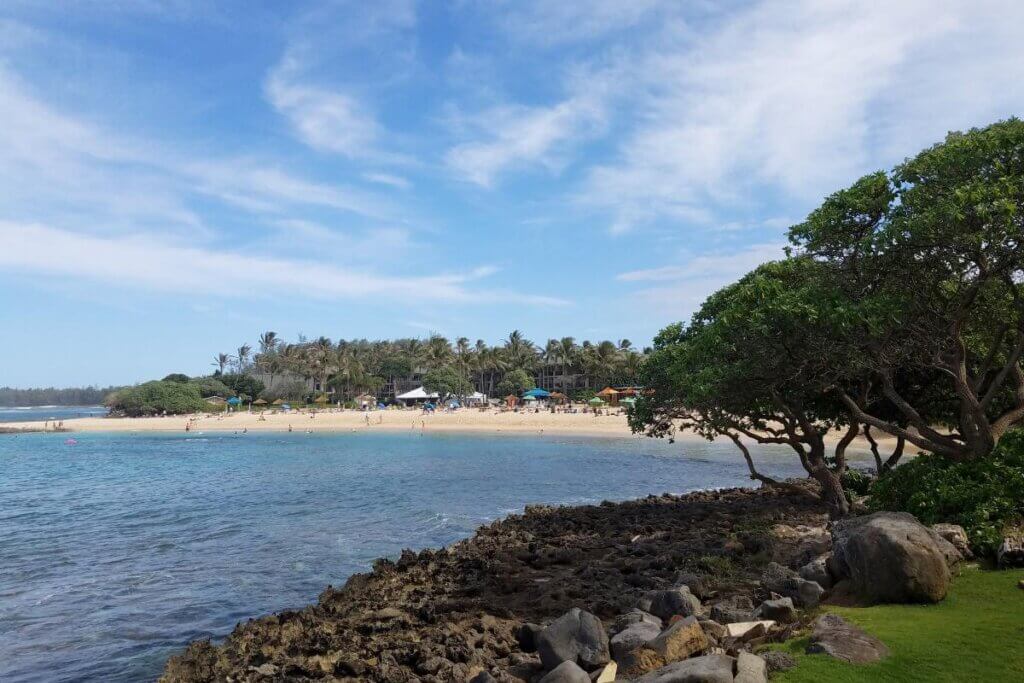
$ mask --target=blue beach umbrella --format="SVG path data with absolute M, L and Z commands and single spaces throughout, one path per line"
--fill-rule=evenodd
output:
M 528 397 L 532 397 L 536 399 L 543 398 L 549 398 L 551 395 L 551 393 L 541 388 L 535 388 L 528 391 L 524 392 L 524 398 Z
M 232 397 L 227 400 L 228 405 L 236 406 L 240 404 L 241 402 L 239 398 L 237 397 Z

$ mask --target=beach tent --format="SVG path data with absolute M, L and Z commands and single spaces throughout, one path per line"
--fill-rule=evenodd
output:
M 561 403 L 567 400 L 568 397 L 564 394 L 556 391 L 551 393 L 549 399 L 554 402 Z
M 238 406 L 241 402 L 241 401 L 237 396 L 233 396 L 226 401 L 227 404 L 234 406 Z
M 420 387 L 396 396 L 396 400 L 404 402 L 407 405 L 413 405 L 418 402 L 426 402 L 432 399 L 438 399 L 439 395 L 436 393 L 427 393 L 421 385 Z
M 283 410 L 290 410 L 291 408 L 290 404 L 286 403 L 284 403 L 280 405 Z
M 547 398 L 551 397 L 551 393 L 541 388 L 535 388 L 528 391 L 524 392 L 524 398 L 529 397 L 533 397 L 534 399 Z
M 356 402 L 374 404 L 376 403 L 376 397 L 372 395 L 367 394 L 363 394 L 358 396 L 354 399 Z
M 607 401 L 612 405 L 617 405 L 620 392 L 609 386 L 597 393 L 597 397 L 601 397 Z
M 519 400 L 517 396 L 510 394 L 504 398 L 507 407 L 512 408 L 517 404 Z
M 465 402 L 467 405 L 474 404 L 481 404 L 487 402 L 487 396 L 483 393 L 474 391 L 473 393 L 465 397 Z
M 588 401 L 589 405 L 596 407 L 603 406 L 607 402 L 596 396 Z
M 529 394 L 525 395 L 524 394 L 523 400 L 526 401 L 533 402 L 531 401 L 535 401 L 538 399 L 534 396 Z

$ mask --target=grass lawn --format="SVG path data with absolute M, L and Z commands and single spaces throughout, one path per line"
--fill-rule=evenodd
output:
M 797 667 L 772 679 L 789 683 L 806 683 L 860 681 L 997 682 L 1024 681 L 1024 591 L 1016 586 L 1024 576 L 1024 571 L 984 571 L 969 565 L 955 580 L 950 594 L 941 604 L 926 606 L 890 605 L 861 608 L 826 607 L 882 640 L 892 651 L 891 656 L 877 664 L 856 666 L 841 662 L 825 655 L 805 655 L 806 638 L 786 642 L 781 648 L 797 657 Z

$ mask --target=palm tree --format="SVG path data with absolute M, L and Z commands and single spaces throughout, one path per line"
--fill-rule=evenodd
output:
M 224 370 L 230 363 L 232 358 L 229 354 L 223 353 L 219 353 L 214 357 L 215 359 L 212 365 L 218 367 L 219 374 L 224 374 Z
M 428 367 L 433 368 L 440 368 L 449 364 L 453 357 L 451 345 L 445 337 L 435 334 L 428 339 L 426 346 L 425 360 Z
M 259 339 L 260 353 L 263 354 L 268 354 L 275 350 L 280 342 L 277 333 L 272 331 L 267 331 L 260 335 Z
M 533 370 L 536 366 L 537 358 L 535 345 L 529 340 L 525 338 L 521 332 L 514 329 L 505 342 L 504 349 L 506 357 L 513 369 L 522 369 L 528 371 Z
M 243 374 L 247 371 L 249 356 L 252 349 L 250 345 L 244 344 L 238 348 L 236 357 L 238 373 Z
M 563 337 L 558 342 L 558 356 L 562 372 L 562 391 L 568 393 L 568 379 L 569 371 L 576 363 L 579 353 L 579 349 L 573 337 Z

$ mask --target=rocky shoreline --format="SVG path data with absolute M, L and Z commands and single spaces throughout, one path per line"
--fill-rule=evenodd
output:
M 473 537 L 441 550 L 405 551 L 397 561 L 377 560 L 372 572 L 352 576 L 342 588 L 327 587 L 316 604 L 239 624 L 223 643 L 197 642 L 167 662 L 162 682 L 301 680 L 405 682 L 475 681 L 552 681 L 627 680 L 680 665 L 719 668 L 722 680 L 763 680 L 767 662 L 748 653 L 759 643 L 789 638 L 797 629 L 809 626 L 813 614 L 794 607 L 814 607 L 825 590 L 814 577 L 832 586 L 825 558 L 833 543 L 825 515 L 811 489 L 736 489 L 656 496 L 628 502 L 576 507 L 535 507 L 479 529 Z M 720 680 L 712 670 L 711 678 L 672 677 L 652 680 Z M 755 672 L 740 678 L 743 666 Z

